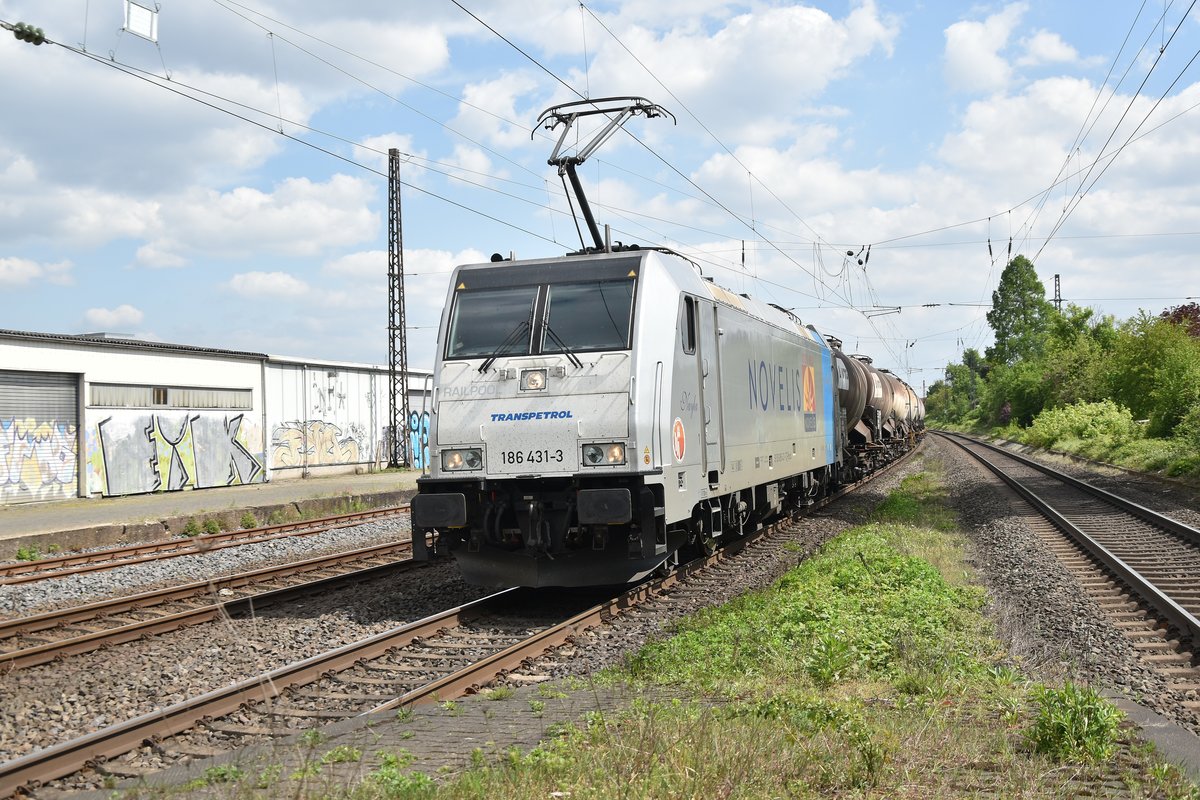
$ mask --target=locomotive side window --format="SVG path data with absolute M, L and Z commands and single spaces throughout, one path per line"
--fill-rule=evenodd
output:
M 684 297 L 684 312 L 680 327 L 683 351 L 687 354 L 694 354 L 696 347 L 696 300 L 691 297 Z
M 456 296 L 449 326 L 446 358 L 460 358 L 528 354 L 530 350 L 530 326 L 538 290 L 535 285 L 461 292 Z
M 548 286 L 547 309 L 541 337 L 541 353 L 559 353 L 565 350 L 576 351 L 625 349 L 629 347 L 631 316 L 635 283 L 631 280 L 616 281 L 594 281 L 583 283 L 553 283 Z

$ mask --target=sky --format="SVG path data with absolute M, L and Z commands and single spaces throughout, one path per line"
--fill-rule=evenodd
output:
M 615 96 L 643 96 L 671 115 L 634 117 L 578 168 L 588 199 L 615 241 L 675 248 L 720 285 L 783 307 L 921 389 L 972 346 L 981 350 L 992 341 L 984 316 L 1009 254 L 1031 258 L 1051 300 L 1059 274 L 1062 299 L 1123 319 L 1200 298 L 1193 251 L 1200 240 L 1200 75 L 1200 12 L 1174 0 L 1065 2 L 812 2 L 485 0 L 364 0 L 359 2 L 159 0 L 156 42 L 125 29 L 126 0 L 0 0 L 0 21 L 40 26 L 50 42 L 38 47 L 0 33 L 0 328 L 63 334 L 105 332 L 170 343 L 371 364 L 387 364 L 388 149 L 399 149 L 409 365 L 429 369 L 451 268 L 500 254 L 526 258 L 556 257 L 581 246 L 560 178 L 547 162 L 559 132 L 537 126 L 540 112 L 555 104 Z M 587 143 L 598 116 L 565 142 Z

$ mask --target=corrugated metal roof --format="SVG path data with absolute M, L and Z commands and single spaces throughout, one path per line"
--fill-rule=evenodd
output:
M 154 351 L 212 355 L 262 361 L 278 364 L 387 372 L 388 366 L 286 356 L 139 340 L 112 334 L 89 333 L 85 334 L 54 334 L 0 329 L 0 339 L 6 338 L 67 344 L 80 344 L 117 349 L 136 349 Z M 420 379 L 427 375 L 432 375 L 432 370 L 409 367 L 409 379 Z
M 197 354 L 206 354 L 245 359 L 264 360 L 268 358 L 266 354 L 187 345 L 174 344 L 115 337 L 110 335 L 88 334 L 73 335 L 67 334 L 53 334 L 0 329 L 0 338 L 6 338 L 30 341 L 55 342 L 65 344 L 82 344 L 87 346 L 117 349 L 130 349 Z

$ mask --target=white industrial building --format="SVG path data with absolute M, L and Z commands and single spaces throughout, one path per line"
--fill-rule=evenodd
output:
M 81 497 L 110 496 L 256 483 L 326 472 L 372 470 L 386 465 L 390 455 L 389 373 L 386 367 L 273 356 L 263 354 L 149 342 L 100 334 L 62 335 L 0 330 L 0 505 Z M 405 382 L 410 408 L 405 452 L 414 467 L 424 465 L 431 372 L 410 369 Z

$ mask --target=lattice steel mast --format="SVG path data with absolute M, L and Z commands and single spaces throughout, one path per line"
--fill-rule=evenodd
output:
M 389 413 L 391 436 L 388 467 L 397 467 L 412 464 L 409 445 L 409 425 L 407 347 L 404 290 L 403 249 L 399 168 L 400 156 L 398 149 L 392 147 L 389 151 L 388 258 L 388 291 L 389 393 Z

